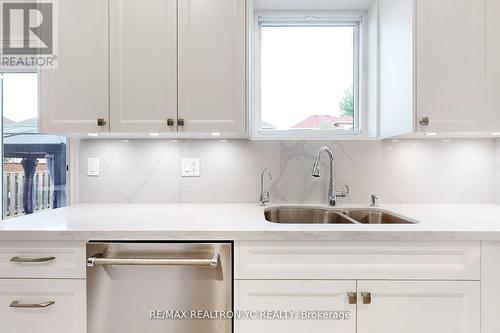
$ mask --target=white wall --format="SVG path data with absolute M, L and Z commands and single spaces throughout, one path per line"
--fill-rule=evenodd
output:
M 499 138 L 496 142 L 496 175 L 495 179 L 496 193 L 496 202 L 500 204 L 500 140 Z
M 326 203 L 327 180 L 328 170 L 324 161 L 322 177 L 318 179 L 311 177 L 311 169 L 318 148 L 326 144 L 334 150 L 337 167 L 336 184 L 349 183 L 352 195 L 344 203 L 367 203 L 372 192 L 378 194 L 383 203 L 495 203 L 495 178 L 500 185 L 500 179 L 495 175 L 496 168 L 500 172 L 496 157 L 500 160 L 500 149 L 494 140 L 414 141 L 361 141 L 333 142 L 257 141 L 235 140 L 223 142 L 216 140 L 181 140 L 177 142 L 166 140 L 132 140 L 125 142 L 118 140 L 83 140 L 80 145 L 80 203 L 172 203 L 257 202 L 259 194 L 259 174 L 264 167 L 269 167 L 274 175 L 270 194 L 275 203 Z M 201 178 L 180 178 L 180 161 L 181 157 L 201 157 Z M 99 177 L 87 177 L 86 172 L 87 157 L 97 157 L 101 159 L 101 173 Z

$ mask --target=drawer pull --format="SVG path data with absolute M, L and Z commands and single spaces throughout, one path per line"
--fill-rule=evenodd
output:
M 55 304 L 55 301 L 50 301 L 42 303 L 28 304 L 23 304 L 18 301 L 12 301 L 9 306 L 9 307 L 14 308 L 45 308 Z
M 13 256 L 10 260 L 11 262 L 22 263 L 39 263 L 48 262 L 56 259 L 56 257 L 54 257 L 50 256 L 52 257 L 33 258 L 14 257 Z

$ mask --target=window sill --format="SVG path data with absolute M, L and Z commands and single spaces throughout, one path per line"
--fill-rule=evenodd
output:
M 332 133 L 316 133 L 308 131 L 293 132 L 287 131 L 256 131 L 250 136 L 250 140 L 294 140 L 307 141 L 328 140 L 332 141 L 337 140 L 381 140 L 377 137 L 364 135 L 361 131 L 344 132 Z

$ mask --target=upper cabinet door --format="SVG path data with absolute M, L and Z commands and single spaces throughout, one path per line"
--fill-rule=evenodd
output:
M 486 115 L 488 131 L 496 132 L 500 132 L 500 48 L 500 0 L 486 0 Z
M 184 126 L 179 126 L 179 132 L 230 132 L 241 133 L 245 132 L 245 75 L 246 71 L 245 50 L 245 0 L 179 0 L 179 104 L 178 117 L 184 120 Z
M 177 114 L 177 0 L 110 0 L 110 98 L 111 132 L 176 132 L 176 125 L 167 125 L 167 118 L 175 119 Z
M 485 130 L 485 60 L 485 34 L 484 25 L 485 5 L 484 0 L 416 0 L 416 62 L 417 124 L 424 117 L 429 117 L 429 126 L 417 125 L 418 131 L 456 132 L 465 131 L 472 132 Z
M 39 81 L 40 103 L 40 118 L 41 132 L 54 133 L 100 132 L 109 130 L 108 93 L 108 4 L 106 0 L 65 0 L 57 2 L 57 25 L 58 29 L 55 36 L 57 46 L 56 51 L 58 62 L 56 69 L 40 71 Z M 98 126 L 97 118 L 101 118 L 107 123 L 103 126 Z
M 358 281 L 358 291 L 359 295 L 357 311 L 357 333 L 480 333 L 480 281 Z M 370 293 L 370 300 L 365 293 Z

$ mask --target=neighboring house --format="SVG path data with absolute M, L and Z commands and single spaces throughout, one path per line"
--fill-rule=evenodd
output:
M 353 128 L 354 120 L 352 116 L 343 115 L 339 117 L 330 115 L 314 115 L 307 118 L 292 126 L 291 128 L 296 129 L 330 129 L 349 130 Z
M 21 164 L 22 163 L 16 163 L 6 162 L 8 163 L 3 163 L 3 167 L 4 173 L 24 173 L 24 170 Z M 46 163 L 38 163 L 36 167 L 36 172 L 48 172 L 48 167 Z

